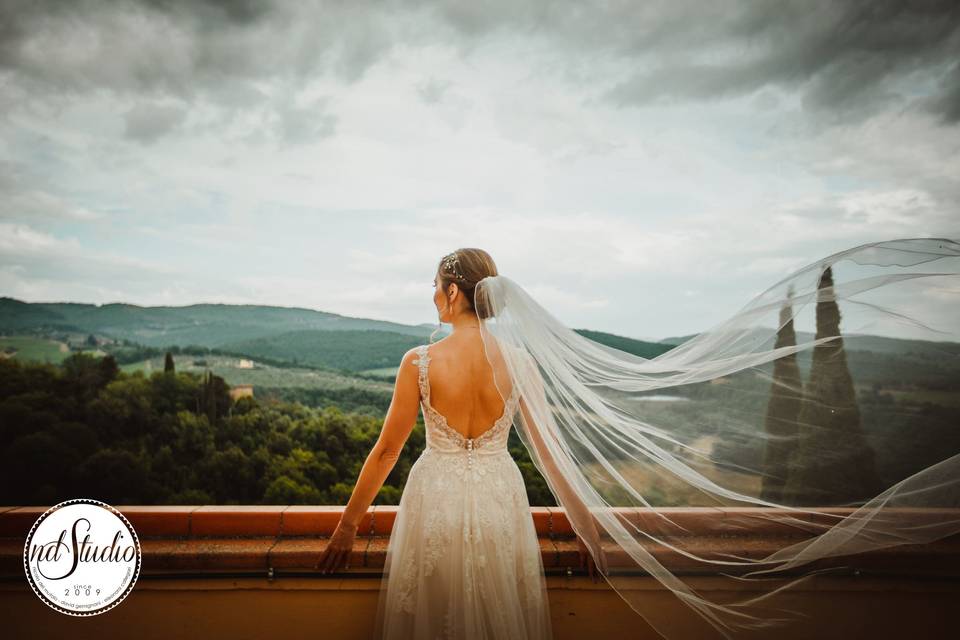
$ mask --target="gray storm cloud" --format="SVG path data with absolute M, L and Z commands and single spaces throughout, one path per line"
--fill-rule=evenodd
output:
M 109 89 L 123 93 L 175 96 L 187 100 L 203 93 L 224 104 L 244 105 L 262 99 L 250 84 L 259 79 L 293 78 L 328 73 L 352 83 L 397 44 L 421 45 L 437 41 L 457 47 L 464 55 L 493 38 L 533 38 L 548 41 L 560 57 L 599 53 L 623 62 L 623 77 L 603 94 L 613 104 L 632 106 L 663 100 L 709 100 L 753 93 L 769 85 L 800 91 L 808 109 L 850 114 L 912 99 L 950 124 L 960 119 L 960 5 L 954 1 L 807 1 L 729 4 L 683 1 L 590 3 L 561 1 L 468 3 L 458 2 L 213 2 L 146 0 L 139 2 L 4 2 L 0 10 L 0 67 L 31 95 Z

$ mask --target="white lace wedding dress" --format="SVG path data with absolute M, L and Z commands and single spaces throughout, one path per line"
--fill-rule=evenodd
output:
M 546 585 L 539 545 L 521 472 L 507 450 L 507 441 L 519 400 L 515 386 L 502 415 L 489 429 L 471 440 L 458 432 L 430 404 L 429 370 L 429 345 L 418 346 L 419 383 L 427 446 L 410 470 L 388 544 L 384 576 L 379 596 L 376 631 L 381 638 L 466 639 L 544 639 L 552 636 Z

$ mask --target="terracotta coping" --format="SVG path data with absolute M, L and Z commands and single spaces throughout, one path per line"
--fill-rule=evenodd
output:
M 227 571 L 274 576 L 279 573 L 317 573 L 314 565 L 342 514 L 343 506 L 273 506 L 239 505 L 167 506 L 116 506 L 136 529 L 143 554 L 142 575 L 220 574 Z M 785 536 L 803 540 L 822 518 L 798 513 L 796 527 L 763 520 L 777 510 L 761 508 L 674 507 L 658 509 L 683 530 L 668 532 L 661 517 L 646 508 L 613 509 L 623 523 L 668 537 L 687 551 L 703 556 L 732 554 L 760 558 L 785 545 Z M 915 575 L 960 576 L 960 534 L 925 545 L 905 545 L 808 564 L 802 568 L 856 565 L 856 570 Z M 579 558 L 576 537 L 561 507 L 531 507 L 546 572 L 578 573 Z M 338 575 L 381 573 L 398 506 L 372 506 L 362 519 L 347 570 Z M 23 576 L 23 544 L 32 524 L 49 506 L 0 507 L 0 577 Z M 688 574 L 717 575 L 717 567 L 702 564 L 653 541 L 643 546 L 671 571 Z M 960 509 L 899 509 L 916 525 L 960 518 Z M 607 560 L 613 568 L 625 559 L 611 553 Z M 850 514 L 854 509 L 820 509 L 838 515 Z M 734 573 L 736 569 L 725 567 L 724 573 Z

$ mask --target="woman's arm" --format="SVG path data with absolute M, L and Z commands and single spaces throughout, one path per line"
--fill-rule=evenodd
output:
M 415 424 L 419 409 L 418 367 L 412 363 L 417 354 L 412 348 L 404 356 L 399 367 L 392 400 L 384 421 L 380 436 L 368 455 L 359 475 L 356 485 L 340 519 L 346 524 L 356 528 L 398 460 L 404 445 Z
M 324 573 L 334 571 L 349 558 L 360 521 L 395 465 L 415 423 L 419 408 L 418 367 L 412 363 L 417 353 L 412 348 L 403 356 L 398 372 L 393 395 L 379 438 L 368 455 L 358 477 L 356 484 L 337 527 L 315 565 Z
M 606 560 L 600 541 L 600 535 L 595 518 L 587 506 L 566 479 L 565 475 L 560 470 L 553 454 L 544 439 L 544 431 L 534 419 L 524 398 L 521 398 L 520 410 L 535 453 L 541 462 L 543 473 L 558 501 L 563 506 L 572 525 L 576 525 L 581 538 L 578 542 L 585 542 L 592 551 L 596 562 L 606 571 Z M 531 381 L 531 385 L 537 404 L 549 410 L 541 376 L 535 364 L 531 360 L 528 364 L 527 378 Z M 547 436 L 555 441 L 556 437 L 547 432 Z M 557 444 L 557 450 L 563 455 L 563 450 Z
M 594 518 L 587 507 L 574 490 L 560 471 L 553 456 L 545 443 L 540 429 L 534 421 L 522 398 L 520 405 L 524 420 L 528 427 L 528 432 L 534 448 L 543 466 L 543 472 L 558 500 L 567 512 L 570 521 L 579 524 L 587 529 L 584 537 L 592 541 L 598 541 L 599 535 Z

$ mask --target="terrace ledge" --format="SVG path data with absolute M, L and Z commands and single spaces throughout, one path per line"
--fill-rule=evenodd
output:
M 250 505 L 142 506 L 115 506 L 130 521 L 138 535 L 143 556 L 141 576 L 235 573 L 273 577 L 286 573 L 322 575 L 315 565 L 342 515 L 344 506 Z M 674 507 L 657 509 L 689 532 L 682 536 L 686 548 L 702 555 L 735 554 L 758 558 L 784 546 L 784 538 L 803 540 L 810 532 L 757 519 L 774 510 L 763 508 Z M 804 567 L 850 566 L 851 573 L 872 572 L 912 575 L 960 576 L 960 534 L 925 545 L 904 545 L 855 555 L 830 558 Z M 531 507 L 530 511 L 539 540 L 545 573 L 581 574 L 576 535 L 561 507 Z M 347 568 L 330 575 L 382 573 L 389 537 L 398 506 L 372 506 L 361 521 Z M 23 575 L 23 544 L 32 525 L 50 506 L 0 506 L 0 576 Z M 676 574 L 709 575 L 718 573 L 714 566 L 702 564 L 659 544 L 650 542 L 646 547 L 661 563 Z M 960 518 L 960 509 L 905 509 L 919 523 L 942 517 Z M 648 508 L 614 509 L 626 521 L 641 527 L 657 516 Z M 823 509 L 836 514 L 850 513 L 852 509 Z M 610 556 L 611 566 L 617 566 L 616 555 Z

